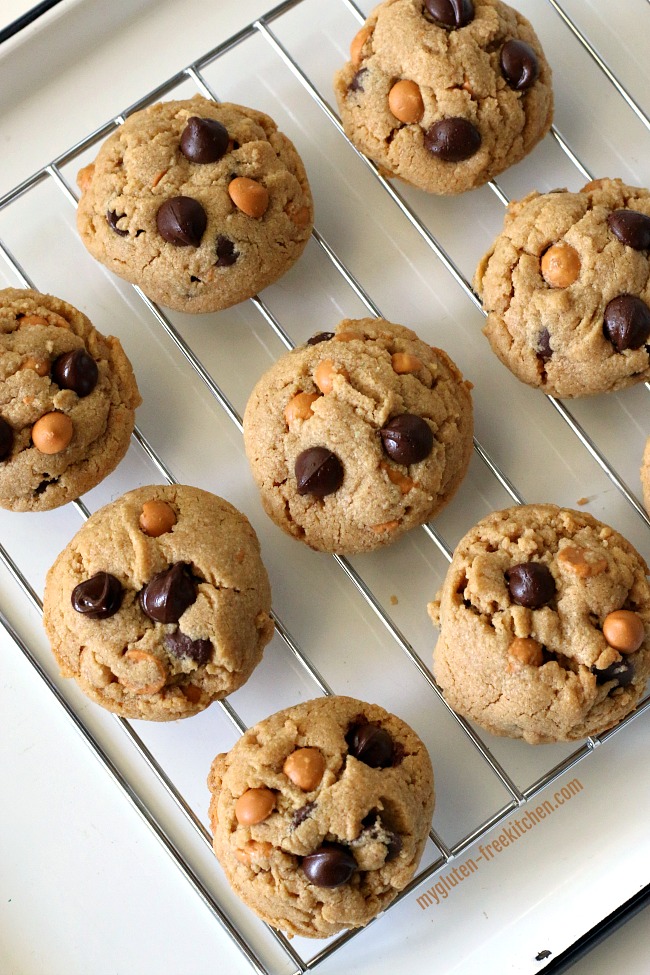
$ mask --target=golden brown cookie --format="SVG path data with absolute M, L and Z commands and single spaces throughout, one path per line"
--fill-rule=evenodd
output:
M 385 0 L 373 11 L 352 41 L 349 62 L 335 75 L 334 86 L 344 131 L 359 150 L 377 163 L 384 175 L 398 177 L 422 189 L 439 194 L 457 194 L 481 185 L 523 158 L 549 130 L 552 121 L 553 101 L 550 69 L 532 26 L 523 16 L 500 0 Z
M 0 291 L 0 506 L 17 511 L 41 511 L 60 506 L 94 487 L 115 468 L 126 452 L 134 425 L 134 412 L 141 400 L 132 368 L 117 338 L 101 336 L 85 315 L 61 299 L 34 291 L 9 288 Z
M 304 702 L 275 714 L 248 730 L 229 753 L 216 756 L 207 782 L 211 793 L 210 816 L 215 851 L 233 889 L 263 920 L 289 934 L 317 938 L 327 937 L 342 929 L 360 927 L 385 908 L 412 878 L 424 849 L 434 807 L 433 772 L 428 754 L 421 740 L 405 722 L 376 705 L 345 697 L 330 697 Z
M 650 191 L 628 186 L 618 179 L 600 179 L 589 183 L 577 193 L 560 190 L 544 194 L 535 192 L 508 207 L 503 230 L 479 264 L 474 283 L 488 316 L 484 331 L 496 355 L 520 380 L 558 397 L 574 397 L 618 390 L 650 379 Z
M 194 715 L 238 688 L 250 677 L 274 631 L 270 615 L 270 589 L 256 535 L 247 519 L 228 502 L 198 488 L 178 485 L 139 487 L 95 512 L 61 553 L 47 575 L 44 599 L 44 625 L 63 676 L 74 677 L 89 698 L 123 717 L 168 720 Z
M 95 162 L 78 173 L 81 194 L 76 220 L 83 243 L 97 260 L 168 308 L 194 313 L 210 312 L 225 308 L 250 297 L 285 273 L 301 255 L 313 228 L 312 199 L 304 167 L 292 143 L 266 114 L 230 103 L 219 104 L 197 95 L 190 100 L 159 103 L 134 114 L 103 144 Z
M 390 543 L 410 529 L 427 521 L 450 500 L 464 477 L 472 451 L 473 413 L 469 385 L 446 353 L 425 344 L 410 329 L 379 319 L 343 320 L 333 332 L 317 334 L 304 345 L 284 356 L 260 378 L 249 399 L 244 416 L 245 449 L 267 513 L 284 530 L 317 550 L 352 554 Z
M 641 470 L 641 481 L 645 506 L 648 512 L 650 512 L 650 439 L 649 437 L 645 448 Z
M 483 519 L 460 540 L 441 591 L 428 609 L 440 633 L 434 652 L 434 674 L 450 706 L 491 732 L 536 743 L 575 740 L 606 731 L 631 712 L 642 697 L 650 671 L 650 587 L 646 562 L 622 536 L 586 513 L 564 509 L 547 503 L 500 510 Z

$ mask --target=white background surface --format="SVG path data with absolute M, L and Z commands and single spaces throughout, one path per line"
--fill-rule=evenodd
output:
M 79 737 L 23 657 L 3 634 L 0 639 L 2 829 L 0 835 L 0 954 L 2 975 L 154 975 L 203 975 L 214 970 L 251 971 Z M 548 822 L 490 863 L 441 905 L 421 913 L 413 894 L 323 966 L 322 971 L 391 972 L 402 966 L 466 974 L 534 971 L 536 950 L 560 950 L 649 879 L 645 813 L 649 800 L 646 712 L 565 777 L 579 777 L 585 789 Z M 318 229 L 325 229 L 388 316 L 429 330 L 428 303 L 450 330 L 440 342 L 476 383 L 479 433 L 529 498 L 570 503 L 589 494 L 589 510 L 627 532 L 648 557 L 650 538 L 581 450 L 563 451 L 567 437 L 534 396 L 510 382 L 487 355 L 473 361 L 454 332 L 470 317 L 465 303 L 401 224 L 397 241 L 385 251 L 413 291 L 378 267 L 362 233 L 364 220 L 393 219 L 355 161 L 320 127 L 313 139 L 300 94 L 272 108 L 287 83 L 262 70 L 247 99 L 279 117 L 302 151 L 315 189 Z M 3 145 L 0 194 L 269 6 L 252 0 L 229 3 L 112 3 L 109 10 L 89 1 L 53 13 L 0 54 L 0 96 Z M 277 538 L 259 513 L 242 464 L 205 470 L 179 426 L 173 445 L 159 418 L 174 425 L 155 389 L 160 364 L 181 384 L 192 380 L 163 343 L 151 345 L 151 325 L 122 288 L 72 249 L 73 223 L 50 197 L 37 198 L 39 236 L 8 226 L 38 285 L 79 303 L 102 330 L 120 333 L 135 361 L 145 400 L 138 422 L 184 478 L 223 493 L 246 511 L 259 531 L 280 608 L 301 628 L 302 617 L 281 581 L 284 564 L 293 560 L 309 579 L 316 558 Z M 516 4 L 535 22 L 556 72 L 558 124 L 597 175 L 611 171 L 648 186 L 648 135 L 573 48 L 555 47 L 556 17 L 532 2 Z M 433 712 L 404 669 L 404 687 L 376 691 L 428 736 L 438 778 L 437 829 L 452 832 L 455 818 L 471 823 L 481 786 L 468 792 L 456 773 L 466 755 L 438 711 Z M 646 0 L 628 0 L 617 8 L 618 34 L 611 36 L 606 3 L 570 1 L 565 7 L 579 18 L 637 96 L 648 101 L 646 44 L 648 16 Z M 640 389 L 608 400 L 608 412 L 593 403 L 578 407 L 578 414 L 638 492 L 638 459 L 647 431 L 647 391 Z M 210 883 L 221 889 L 219 871 L 204 855 L 110 721 L 66 686 L 74 710 L 90 723 Z M 214 709 L 180 728 L 151 729 L 149 741 L 165 754 L 181 779 L 184 763 L 201 771 L 201 784 L 182 780 L 199 815 L 205 817 L 204 777 L 210 759 L 231 733 Z M 408 197 L 458 250 L 467 275 L 500 216 L 485 190 L 450 202 Z M 2 515 L 0 534 L 39 589 L 46 568 L 77 526 L 79 517 L 68 511 L 41 518 Z M 317 256 L 306 253 L 302 270 L 271 292 L 274 306 L 286 312 L 298 338 L 320 329 L 291 311 L 308 280 L 319 314 L 364 313 L 336 290 L 331 306 L 315 292 L 324 271 Z M 323 649 L 307 625 L 301 629 L 336 688 L 363 696 L 377 665 L 370 656 L 359 672 L 347 650 L 329 660 L 330 645 L 341 647 L 341 634 L 314 609 L 314 626 L 325 633 Z M 307 693 L 307 685 L 286 664 L 279 668 L 285 687 L 270 682 L 267 661 L 238 704 L 251 721 Z M 530 160 L 503 180 L 511 195 L 566 182 L 576 187 L 582 182 L 545 142 Z M 503 384 L 520 414 L 540 434 L 541 469 L 532 471 L 516 453 L 522 432 L 511 424 L 503 443 L 497 436 L 491 397 Z M 582 974 L 641 972 L 640 919 L 582 964 Z M 373 652 L 395 666 L 387 638 L 324 562 L 318 561 L 319 576 L 349 611 L 349 629 L 360 628 Z M 472 512 L 500 498 L 475 464 L 465 489 L 441 526 L 452 540 L 474 520 Z M 48 667 L 37 616 L 3 570 L 0 574 L 2 608 Z M 362 560 L 361 568 L 386 602 L 391 591 L 381 581 L 409 577 L 420 547 L 415 541 L 380 559 Z M 224 339 L 246 358 L 251 350 L 233 329 L 251 317 L 246 305 L 233 319 L 217 315 L 209 334 L 194 322 L 186 329 L 206 357 Z M 131 452 L 119 471 L 87 501 L 92 509 L 128 487 L 154 479 L 137 452 Z M 554 763 L 553 752 L 522 753 L 519 743 L 489 743 L 525 783 Z M 401 594 L 396 616 L 426 660 L 433 640 L 426 621 L 410 623 L 418 601 Z M 222 422 L 202 390 L 192 390 L 184 409 L 206 439 Z M 260 340 L 235 396 L 240 409 L 253 374 L 281 349 L 253 322 Z M 233 61 L 218 90 L 233 99 L 251 64 Z M 433 593 L 439 566 L 432 563 L 433 577 L 416 590 L 419 604 Z M 338 193 L 355 216 L 349 225 L 333 202 Z M 265 939 L 246 915 L 240 921 L 255 942 Z M 324 16 L 323 62 L 333 42 Z M 473 228 L 467 242 L 454 235 L 456 224 Z M 329 100 L 329 62 L 322 68 L 324 94 Z M 37 221 L 27 201 L 24 220 L 27 228 Z M 489 803 L 502 802 L 486 779 Z M 598 137 L 592 123 L 596 106 L 601 117 Z M 335 154 L 341 177 L 327 162 Z M 354 198 L 357 184 L 369 197 Z

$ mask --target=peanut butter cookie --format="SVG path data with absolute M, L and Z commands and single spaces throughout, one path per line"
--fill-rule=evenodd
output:
M 118 339 L 101 335 L 83 313 L 61 299 L 34 291 L 9 288 L 0 291 L 0 506 L 17 511 L 42 511 L 60 506 L 94 487 L 115 468 L 126 452 L 134 425 L 134 411 L 141 401 L 132 369 Z
M 481 185 L 523 158 L 550 129 L 553 111 L 551 71 L 530 22 L 500 0 L 385 0 L 373 11 L 352 41 L 349 62 L 335 75 L 334 86 L 344 131 L 359 150 L 377 163 L 384 175 L 398 177 L 422 189 L 439 194 L 457 194 Z
M 405 722 L 379 707 L 347 697 L 330 697 L 305 702 L 277 713 L 249 729 L 229 753 L 216 756 L 207 782 L 211 792 L 210 817 L 216 854 L 235 892 L 266 922 L 292 935 L 325 938 L 344 928 L 360 927 L 385 908 L 413 877 L 426 842 L 434 806 L 433 775 L 429 756 L 421 740 Z
M 539 503 L 495 512 L 480 522 L 459 542 L 442 588 L 428 612 L 441 631 L 434 652 L 434 674 L 450 706 L 495 734 L 522 738 L 531 743 L 577 740 L 609 729 L 632 711 L 643 695 L 650 670 L 650 587 L 646 562 L 622 536 L 588 514 Z
M 650 437 L 646 443 L 641 470 L 641 479 L 645 506 L 648 512 L 650 512 Z
M 379 319 L 343 320 L 333 332 L 320 333 L 279 360 L 258 382 L 248 401 L 244 417 L 245 449 L 267 513 L 281 527 L 313 548 L 327 552 L 356 553 L 390 543 L 410 529 L 427 521 L 450 500 L 464 477 L 472 451 L 473 416 L 470 387 L 446 353 L 425 344 L 410 329 Z
M 177 485 L 140 487 L 94 513 L 55 561 L 47 576 L 44 599 L 44 625 L 63 676 L 75 678 L 84 692 L 95 702 L 124 717 L 166 721 L 194 714 L 243 685 L 259 662 L 274 630 L 270 615 L 270 587 L 255 534 L 247 519 L 228 502 L 198 488 Z
M 219 104 L 197 95 L 190 100 L 159 103 L 134 114 L 103 144 L 95 162 L 79 172 L 78 181 L 81 193 L 77 215 L 79 234 L 91 254 L 115 273 L 138 286 L 151 298 L 172 309 L 194 313 L 211 312 L 237 304 L 276 280 L 294 264 L 305 247 L 313 225 L 313 203 L 304 167 L 291 141 L 279 131 L 272 119 L 259 111 L 228 103 Z

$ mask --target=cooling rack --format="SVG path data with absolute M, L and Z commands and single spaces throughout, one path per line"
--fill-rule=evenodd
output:
M 433 199 L 384 179 L 346 140 L 332 105 L 331 76 L 369 7 L 337 0 L 324 9 L 311 0 L 286 0 L 164 80 L 0 197 L 0 243 L 6 284 L 48 290 L 83 308 L 102 332 L 119 334 L 133 362 L 144 399 L 128 457 L 106 482 L 65 509 L 39 516 L 0 514 L 2 577 L 0 623 L 201 898 L 256 972 L 311 972 L 361 934 L 347 934 L 321 944 L 288 940 L 245 915 L 212 862 L 206 822 L 207 793 L 201 788 L 214 753 L 227 749 L 246 727 L 279 708 L 319 694 L 346 693 L 380 703 L 408 720 L 429 746 L 437 777 L 438 807 L 420 871 L 387 914 L 431 885 L 435 877 L 612 738 L 648 716 L 649 697 L 618 728 L 578 745 L 530 749 L 485 735 L 447 708 L 428 667 L 435 636 L 426 617 L 426 603 L 437 591 L 457 539 L 488 510 L 528 501 L 552 501 L 574 507 L 579 503 L 630 538 L 647 559 L 650 555 L 650 521 L 638 497 L 638 469 L 646 435 L 648 384 L 596 401 L 562 402 L 521 387 L 492 357 L 480 332 L 483 312 L 470 283 L 475 264 L 501 226 L 504 204 L 534 188 L 575 187 L 598 175 L 616 175 L 647 186 L 648 113 L 636 89 L 634 39 L 626 29 L 622 78 L 613 72 L 580 26 L 583 5 L 576 1 L 515 4 L 537 27 L 554 70 L 558 110 L 553 131 L 526 161 L 480 190 L 457 199 Z M 276 635 L 261 666 L 242 690 L 190 721 L 159 728 L 95 713 L 56 675 L 43 640 L 33 636 L 45 571 L 85 518 L 100 505 L 138 484 L 178 481 L 197 484 L 228 498 L 249 515 L 260 537 L 274 592 Z M 241 417 L 248 393 L 261 372 L 284 350 L 345 318 L 371 314 L 402 322 L 448 352 L 474 384 L 476 432 L 471 470 L 456 499 L 436 520 L 385 551 L 348 559 L 310 553 L 266 523 L 250 481 L 241 444 Z M 93 265 L 74 231 L 75 172 L 93 158 L 99 143 L 132 112 L 165 97 L 187 97 L 197 91 L 215 99 L 239 101 L 268 111 L 297 145 L 307 167 L 316 202 L 316 230 L 301 261 L 284 279 L 240 307 L 198 320 L 161 310 L 141 293 Z M 179 840 L 151 795 L 154 786 L 194 838 Z M 647 0 L 631 0 L 634 17 L 647 29 L 650 16 Z M 115 740 L 126 740 L 135 758 L 116 757 Z M 583 98 L 574 79 L 590 89 Z M 382 916 L 370 928 L 391 923 Z

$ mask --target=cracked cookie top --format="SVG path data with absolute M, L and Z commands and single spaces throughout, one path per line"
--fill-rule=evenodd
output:
M 61 299 L 34 291 L 10 288 L 0 291 L 0 506 L 18 511 L 43 511 L 62 505 L 94 487 L 115 468 L 126 452 L 134 424 L 134 411 L 141 401 L 132 368 L 117 338 L 102 336 L 83 313 Z
M 422 189 L 439 194 L 457 194 L 481 185 L 523 158 L 549 130 L 552 121 L 553 103 L 550 69 L 532 26 L 522 15 L 499 0 L 385 0 L 373 11 L 352 41 L 349 62 L 335 75 L 334 86 L 344 131 L 359 150 L 377 163 L 384 175 L 398 177 Z
M 466 472 L 472 449 L 473 420 L 470 387 L 446 353 L 427 345 L 410 330 L 383 319 L 342 320 L 333 332 L 320 333 L 282 358 L 262 376 L 251 393 L 244 416 L 245 449 L 267 513 L 284 530 L 320 551 L 354 553 L 390 543 L 408 530 L 428 520 L 451 499 Z
M 292 143 L 265 113 L 230 103 L 219 104 L 198 95 L 189 100 L 158 103 L 131 116 L 103 143 L 95 162 L 81 170 L 77 178 L 81 192 L 76 221 L 83 242 L 93 256 L 123 278 L 141 287 L 146 295 L 165 306 L 190 313 L 210 312 L 225 308 L 250 297 L 285 273 L 301 255 L 313 227 L 313 205 L 305 169 Z
M 333 696 L 305 702 L 277 713 L 249 729 L 229 752 L 215 757 L 208 779 L 214 850 L 235 892 L 266 922 L 292 935 L 323 939 L 345 928 L 360 927 L 385 908 L 412 878 L 425 846 L 434 806 L 433 774 L 428 753 L 418 736 L 405 722 L 380 707 L 351 698 Z
M 619 390 L 650 378 L 650 191 L 625 185 L 620 179 L 600 179 L 589 183 L 579 192 L 559 190 L 544 194 L 534 192 L 508 207 L 502 232 L 479 264 L 474 282 L 488 316 L 483 330 L 497 356 L 520 380 L 559 397 L 575 397 Z
M 522 738 L 532 743 L 581 739 L 613 727 L 634 708 L 643 695 L 650 670 L 650 588 L 646 563 L 626 539 L 588 514 L 541 503 L 494 512 L 471 529 L 458 544 L 441 591 L 428 609 L 440 632 L 433 659 L 433 672 L 448 702 L 456 710 L 496 734 Z
M 94 701 L 123 717 L 168 720 L 192 715 L 240 687 L 251 675 L 274 631 L 270 615 L 270 589 L 255 533 L 247 519 L 228 502 L 198 488 L 177 485 L 140 487 L 95 512 L 59 556 L 47 575 L 44 599 L 44 625 L 63 676 L 75 678 L 84 692 Z

